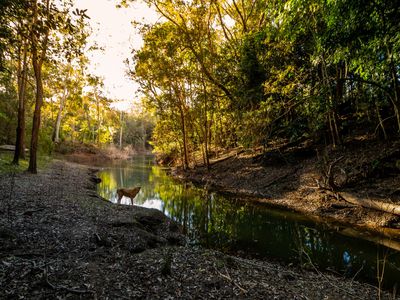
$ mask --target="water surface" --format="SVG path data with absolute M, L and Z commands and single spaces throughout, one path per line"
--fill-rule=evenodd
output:
M 299 264 L 307 267 L 328 270 L 350 278 L 358 278 L 377 285 L 377 270 L 384 266 L 384 287 L 391 289 L 400 279 L 400 252 L 364 239 L 363 235 L 371 240 L 373 236 L 355 230 L 327 223 L 316 223 L 299 214 L 236 200 L 195 187 L 190 184 L 177 182 L 167 175 L 167 170 L 153 164 L 153 156 L 141 156 L 129 161 L 119 162 L 105 167 L 98 175 L 102 180 L 98 187 L 99 195 L 117 204 L 116 189 L 121 187 L 132 188 L 141 185 L 141 190 L 132 203 L 130 198 L 123 197 L 120 204 L 135 205 L 158 209 L 182 225 L 190 243 L 247 256 L 272 259 Z

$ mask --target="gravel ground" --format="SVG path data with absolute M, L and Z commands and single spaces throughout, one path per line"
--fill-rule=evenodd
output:
M 26 173 L 0 176 L 0 299 L 375 299 L 379 297 L 376 287 L 312 270 L 305 270 L 270 262 L 244 259 L 226 255 L 216 251 L 185 246 L 185 238 L 180 232 L 180 227 L 157 210 L 111 204 L 98 197 L 95 191 L 94 170 L 75 164 L 56 160 L 45 170 L 41 170 L 37 176 Z M 392 299 L 393 295 L 381 293 L 381 298 Z

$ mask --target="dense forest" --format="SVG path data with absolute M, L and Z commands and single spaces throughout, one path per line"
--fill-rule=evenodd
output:
M 187 168 L 200 156 L 204 164 L 208 164 L 209 157 L 221 150 L 238 147 L 263 149 L 277 141 L 294 142 L 309 140 L 320 144 L 337 146 L 343 143 L 349 135 L 365 135 L 380 139 L 397 138 L 400 127 L 400 96 L 399 77 L 400 55 L 399 6 L 392 0 L 372 1 L 267 1 L 261 0 L 217 1 L 145 1 L 161 15 L 159 21 L 152 25 L 138 23 L 134 24 L 143 36 L 144 46 L 127 59 L 130 76 L 140 84 L 144 113 L 133 115 L 119 112 L 111 107 L 111 101 L 102 92 L 103 79 L 89 74 L 87 54 L 98 46 L 87 44 L 87 38 L 90 33 L 86 11 L 74 8 L 72 1 L 20 1 L 9 0 L 1 2 L 0 39 L 1 61 L 0 144 L 16 144 L 15 164 L 24 154 L 24 145 L 30 145 L 31 169 L 34 173 L 37 148 L 48 152 L 60 141 L 102 144 L 147 144 L 150 137 L 155 151 Z M 131 1 L 122 1 L 118 6 L 130 5 Z
M 398 135 L 400 124 L 399 74 L 400 56 L 399 28 L 400 8 L 395 1 L 317 1 L 267 1 L 261 0 L 217 1 L 147 1 L 154 6 L 165 21 L 152 26 L 141 26 L 145 42 L 143 48 L 134 54 L 132 77 L 141 83 L 145 106 L 158 117 L 153 137 L 156 151 L 173 156 L 179 153 L 179 158 L 185 167 L 193 163 L 192 152 L 201 152 L 206 165 L 209 155 L 220 149 L 235 147 L 265 147 L 276 141 L 294 142 L 309 139 L 315 142 L 336 146 L 342 144 L 348 135 L 369 135 L 383 140 Z

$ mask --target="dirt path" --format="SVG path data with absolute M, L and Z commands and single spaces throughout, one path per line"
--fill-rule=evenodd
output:
M 179 226 L 167 218 L 159 211 L 137 207 L 114 205 L 98 197 L 94 191 L 93 170 L 76 164 L 56 161 L 47 169 L 37 175 L 23 174 L 1 176 L 0 184 L 0 299 L 26 298 L 31 299 L 233 299 L 375 299 L 378 291 L 371 286 L 316 272 L 300 270 L 274 263 L 249 260 L 228 256 L 215 251 L 184 247 L 184 238 L 179 232 Z

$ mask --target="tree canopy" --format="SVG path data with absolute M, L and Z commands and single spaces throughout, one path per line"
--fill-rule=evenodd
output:
M 131 78 L 139 83 L 144 110 L 142 114 L 128 116 L 111 108 L 111 100 L 103 94 L 103 79 L 92 75 L 88 70 L 88 53 L 93 46 L 87 43 L 89 32 L 87 11 L 74 8 L 73 1 L 27 0 L 21 1 L 7 0 L 1 2 L 0 35 L 0 143 L 15 143 L 17 147 L 14 163 L 24 156 L 25 139 L 31 143 L 31 171 L 35 172 L 35 153 L 42 148 L 50 149 L 61 141 L 78 141 L 98 144 L 117 143 L 122 147 L 123 141 L 146 147 L 150 138 L 155 151 L 181 163 L 186 168 L 200 161 L 208 165 L 210 156 L 224 149 L 240 147 L 261 149 L 276 141 L 293 142 L 307 140 L 334 146 L 341 145 L 349 135 L 362 134 L 384 139 L 398 136 L 400 128 L 400 93 L 399 80 L 400 58 L 399 7 L 394 1 L 380 0 L 369 2 L 342 0 L 335 1 L 309 0 L 270 1 L 262 0 L 220 0 L 206 1 L 146 0 L 159 14 L 160 20 L 152 25 L 135 23 L 144 40 L 143 46 L 129 58 Z M 120 6 L 126 5 L 131 1 L 121 1 Z
M 195 162 L 194 153 L 201 152 L 205 163 L 210 152 L 229 147 L 255 147 L 264 146 L 277 139 L 292 141 L 307 139 L 333 145 L 340 145 L 348 134 L 363 133 L 386 139 L 393 135 L 398 135 L 400 129 L 399 70 L 400 65 L 399 56 L 400 36 L 399 25 L 400 9 L 394 1 L 329 1 L 311 0 L 305 1 L 225 0 L 203 1 L 146 0 L 162 17 L 158 23 L 140 28 L 144 36 L 144 46 L 134 54 L 134 69 L 131 76 L 139 82 L 144 95 L 146 107 L 154 113 L 157 119 L 154 135 L 154 144 L 156 151 L 175 156 L 186 166 Z

